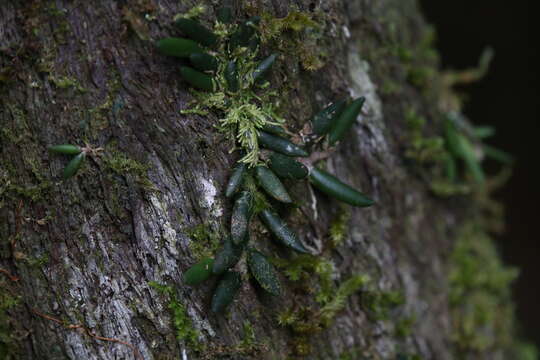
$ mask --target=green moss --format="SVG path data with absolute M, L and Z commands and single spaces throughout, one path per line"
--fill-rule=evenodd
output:
M 361 302 L 362 306 L 366 309 L 369 317 L 373 320 L 384 320 L 389 319 L 391 310 L 405 303 L 405 299 L 402 293 L 398 291 L 367 291 L 362 294 Z
M 18 359 L 18 345 L 17 336 L 13 330 L 15 319 L 11 318 L 8 312 L 20 304 L 20 298 L 13 296 L 7 292 L 6 288 L 0 283 L 0 359 L 13 360 Z
M 187 313 L 187 311 L 184 305 L 180 303 L 173 288 L 170 286 L 164 285 L 154 282 L 150 282 L 149 285 L 161 294 L 169 297 L 169 302 L 168 307 L 171 312 L 172 316 L 173 325 L 176 332 L 176 336 L 179 340 L 184 341 L 187 346 L 194 351 L 200 352 L 204 350 L 204 345 L 199 341 L 200 336 L 199 332 L 193 327 L 193 324 Z
M 306 70 L 316 70 L 321 68 L 324 64 L 328 55 L 323 49 L 321 45 L 324 29 L 322 25 L 325 21 L 315 21 L 312 14 L 305 13 L 292 8 L 284 18 L 277 18 L 265 11 L 261 17 L 260 31 L 262 42 L 277 50 L 282 53 L 292 56 L 298 60 Z M 323 17 L 322 13 L 316 15 Z
M 423 35 L 419 42 L 408 48 L 404 45 L 398 45 L 395 49 L 395 54 L 400 60 L 405 68 L 407 81 L 414 86 L 424 90 L 430 88 L 434 82 L 434 80 L 439 74 L 438 68 L 439 56 L 434 46 L 435 32 L 434 28 L 429 28 Z
M 237 93 L 231 95 L 227 90 L 227 84 L 223 74 L 225 66 L 229 61 L 224 48 L 217 56 L 220 63 L 220 70 L 215 78 L 216 91 L 210 93 L 197 91 L 190 89 L 196 100 L 180 113 L 187 114 L 195 113 L 201 115 L 207 115 L 211 110 L 223 115 L 219 122 L 218 129 L 234 144 L 232 150 L 236 149 L 236 144 L 246 153 L 239 161 L 255 166 L 260 163 L 259 157 L 258 130 L 268 125 L 282 125 L 285 121 L 276 111 L 275 101 L 279 95 L 274 91 L 264 90 L 257 93 L 252 86 L 244 87 L 242 83 Z M 239 79 L 250 79 L 251 74 L 258 64 L 253 53 L 246 53 L 246 48 L 239 48 L 234 58 L 237 64 Z M 262 88 L 268 87 L 267 82 Z
M 332 292 L 323 298 L 319 297 L 320 306 L 312 305 L 294 306 L 278 314 L 277 319 L 279 325 L 289 327 L 293 332 L 293 336 L 291 340 L 291 346 L 297 356 L 306 356 L 310 354 L 311 350 L 310 340 L 313 335 L 323 330 L 332 324 L 333 320 L 337 314 L 345 307 L 347 299 L 353 294 L 362 289 L 369 281 L 369 277 L 365 275 L 354 275 L 339 285 L 337 288 L 332 285 Z
M 322 303 L 328 302 L 335 291 L 332 279 L 333 274 L 335 269 L 333 264 L 322 257 L 304 254 L 296 256 L 290 260 L 286 260 L 278 258 L 271 258 L 273 264 L 282 269 L 286 277 L 292 281 L 300 281 L 306 285 L 314 278 L 313 274 L 317 276 L 316 284 L 309 284 L 315 288 L 309 289 L 315 293 L 315 298 L 317 302 Z
M 155 187 L 148 177 L 148 165 L 143 164 L 129 157 L 124 153 L 117 150 L 116 151 L 115 144 L 111 144 L 105 149 L 103 157 L 103 164 L 110 170 L 117 175 L 124 176 L 127 174 L 132 175 L 137 183 L 144 188 L 148 190 L 154 190 Z
M 426 120 L 423 116 L 419 115 L 414 108 L 409 108 L 405 113 L 405 120 L 408 130 L 409 146 L 405 155 L 421 164 L 426 164 L 441 163 L 447 155 L 444 145 L 445 145 L 443 137 L 435 136 L 429 137 L 424 135 Z
M 47 254 L 40 255 L 42 256 L 31 258 L 27 258 L 25 259 L 30 267 L 34 267 L 40 269 L 45 265 L 49 263 L 49 258 L 48 254 Z
M 412 333 L 412 327 L 416 321 L 416 317 L 412 316 L 404 316 L 397 320 L 395 324 L 395 332 L 396 336 L 401 337 L 407 337 L 411 335 Z
M 364 287 L 371 279 L 366 275 L 354 275 L 345 281 L 340 285 L 332 298 L 324 304 L 324 305 L 320 310 L 320 315 L 321 321 L 324 325 L 328 326 L 331 322 L 337 313 L 343 309 L 349 296 L 350 296 Z
M 204 224 L 199 224 L 187 230 L 187 234 L 191 239 L 189 246 L 193 256 L 197 261 L 203 258 L 207 257 L 212 258 L 219 247 L 221 240 L 221 236 L 218 232 L 211 229 L 208 225 Z
M 515 347 L 514 340 L 514 319 L 510 285 L 517 276 L 517 270 L 503 265 L 498 255 L 492 239 L 478 224 L 471 222 L 464 225 L 460 230 L 451 258 L 451 269 L 449 281 L 451 287 L 449 297 L 452 314 L 453 326 L 453 340 L 460 354 L 459 358 L 465 358 L 467 353 L 487 352 L 502 349 L 510 352 Z
M 78 80 L 67 76 L 63 76 L 57 77 L 51 75 L 49 78 L 55 85 L 57 88 L 64 89 L 73 88 L 77 90 L 77 91 L 81 93 L 85 93 L 87 90 L 83 87 L 80 84 Z
M 348 231 L 348 223 L 351 217 L 351 211 L 349 207 L 345 206 L 341 206 L 340 212 L 336 218 L 332 222 L 329 230 L 331 243 L 334 248 L 341 245 L 343 241 L 347 235 Z

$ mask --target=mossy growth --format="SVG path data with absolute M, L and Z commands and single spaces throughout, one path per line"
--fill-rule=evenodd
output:
M 212 229 L 206 224 L 200 224 L 195 226 L 188 229 L 187 234 L 191 240 L 189 244 L 190 249 L 195 260 L 198 261 L 203 258 L 212 258 L 220 245 L 222 236 L 219 232 Z
M 347 235 L 348 228 L 348 224 L 351 217 L 351 211 L 349 207 L 342 205 L 339 213 L 332 222 L 330 226 L 329 233 L 330 240 L 333 248 L 337 247 L 341 245 L 345 239 Z
M 421 164 L 440 164 L 448 156 L 445 147 L 444 139 L 439 136 L 425 136 L 424 131 L 425 133 L 426 118 L 417 113 L 415 109 L 411 107 L 405 111 L 405 120 L 408 131 L 408 135 L 409 145 L 407 149 L 406 156 L 416 161 Z
M 210 111 L 217 113 L 220 118 L 217 129 L 233 142 L 231 151 L 235 150 L 238 146 L 245 154 L 239 161 L 254 166 L 260 163 L 259 154 L 258 131 L 268 125 L 282 126 L 285 121 L 277 112 L 276 103 L 279 96 L 277 92 L 268 89 L 269 82 L 258 83 L 253 80 L 251 75 L 258 65 L 256 58 L 258 54 L 258 48 L 254 51 L 246 47 L 237 47 L 232 53 L 228 52 L 226 39 L 237 29 L 237 25 L 222 24 L 217 21 L 213 32 L 221 38 L 220 45 L 215 54 L 218 64 L 218 70 L 214 79 L 214 91 L 210 93 L 189 89 L 195 99 L 188 107 L 180 112 L 184 114 L 191 114 L 208 115 Z M 225 76 L 225 68 L 230 61 L 235 61 L 237 69 L 237 77 L 240 82 L 238 91 L 233 93 L 228 90 L 228 85 Z
M 210 110 L 220 118 L 217 128 L 233 143 L 231 151 L 238 149 L 242 151 L 243 155 L 240 161 L 255 166 L 262 163 L 259 157 L 258 131 L 267 126 L 283 126 L 285 121 L 281 113 L 286 100 L 282 93 L 270 88 L 270 83 L 266 81 L 254 81 L 251 76 L 259 63 L 260 46 L 250 47 L 238 47 L 232 50 L 228 46 L 227 40 L 238 28 L 238 24 L 224 24 L 219 22 L 214 23 L 213 32 L 220 38 L 219 46 L 213 54 L 218 62 L 218 69 L 213 79 L 213 92 L 205 92 L 189 89 L 196 100 L 180 113 L 189 114 L 209 115 Z M 316 45 L 307 40 L 316 38 L 315 34 L 320 27 L 309 15 L 292 9 L 285 18 L 278 19 L 267 13 L 263 13 L 258 28 L 261 42 L 282 55 L 298 55 L 300 61 L 308 70 L 322 67 L 321 53 Z M 237 77 L 240 81 L 238 91 L 234 92 L 229 91 L 225 75 L 227 64 L 232 61 L 236 63 Z M 176 17 L 198 17 L 200 10 L 196 14 L 180 15 Z M 307 32 L 310 36 L 299 36 Z
M 277 18 L 267 12 L 262 13 L 260 29 L 262 43 L 276 49 L 280 52 L 296 58 L 302 65 L 304 69 L 312 71 L 317 70 L 324 66 L 328 54 L 322 45 L 324 29 L 324 18 L 322 13 L 308 14 L 293 8 L 288 13 L 286 17 L 282 18 Z
M 376 321 L 389 319 L 391 310 L 405 303 L 405 298 L 401 292 L 397 291 L 381 291 L 369 290 L 362 293 L 361 299 L 361 303 L 370 318 Z
M 405 69 L 407 81 L 412 85 L 420 89 L 426 90 L 430 88 L 438 74 L 439 55 L 434 46 L 434 42 L 436 38 L 436 33 L 434 28 L 428 28 L 423 34 L 422 39 L 410 47 L 399 45 L 394 48 L 394 53 L 401 62 Z
M 298 309 L 290 309 L 283 312 L 278 315 L 278 324 L 291 327 L 297 333 L 310 333 L 317 332 L 329 326 L 339 311 L 345 307 L 348 297 L 360 290 L 369 283 L 369 277 L 366 275 L 356 275 L 352 276 L 343 282 L 337 287 L 334 286 L 329 273 L 328 265 L 323 265 L 323 269 L 320 276 L 325 279 L 321 282 L 325 285 L 317 292 L 315 297 L 319 305 L 305 306 Z M 297 262 L 295 269 L 284 270 L 287 276 L 293 275 L 291 280 L 296 279 L 301 280 L 300 274 L 306 270 L 300 270 L 303 266 L 299 267 Z M 313 257 L 316 265 L 310 264 L 309 268 L 316 268 L 322 263 L 317 258 Z M 304 264 L 309 262 L 304 259 Z
M 54 84 L 57 88 L 63 89 L 67 89 L 72 88 L 76 90 L 81 93 L 85 93 L 87 90 L 83 87 L 80 85 L 79 81 L 73 78 L 66 76 L 61 76 L 57 77 L 53 76 L 49 76 L 49 78 Z
M 527 346 L 523 347 L 515 339 L 515 325 L 510 285 L 518 274 L 517 270 L 503 265 L 498 255 L 492 239 L 477 222 L 468 222 L 460 229 L 451 258 L 451 271 L 449 276 L 450 292 L 449 297 L 451 309 L 453 332 L 452 338 L 457 350 L 456 358 L 467 358 L 467 354 L 480 354 L 503 350 L 505 354 L 510 354 L 523 349 L 528 353 Z
M 18 347 L 16 335 L 13 331 L 14 326 L 13 323 L 16 319 L 11 318 L 7 312 L 20 304 L 20 300 L 19 298 L 8 293 L 8 292 L 1 282 L 0 285 L 0 359 L 13 360 L 18 359 Z
M 345 307 L 347 299 L 352 295 L 362 289 L 369 281 L 369 277 L 365 275 L 354 275 L 340 284 L 338 287 L 332 286 L 332 295 L 326 298 L 317 305 L 308 305 L 297 307 L 293 307 L 280 313 L 277 318 L 279 325 L 289 327 L 293 332 L 293 336 L 291 339 L 291 346 L 295 354 L 299 356 L 308 356 L 311 352 L 311 348 L 310 339 L 312 335 L 321 331 L 331 325 L 336 315 Z M 318 296 L 319 302 L 322 298 Z
M 154 282 L 149 282 L 149 285 L 161 294 L 169 297 L 169 302 L 168 307 L 171 312 L 173 324 L 176 334 L 177 339 L 184 341 L 187 347 L 194 351 L 199 352 L 204 351 L 204 346 L 200 341 L 200 334 L 194 327 L 192 322 L 188 315 L 185 307 L 178 299 L 176 293 L 172 287 Z
M 281 268 L 288 279 L 294 282 L 300 281 L 306 284 L 315 274 L 318 278 L 317 283 L 311 285 L 310 291 L 315 293 L 315 298 L 318 303 L 325 303 L 329 301 L 335 290 L 332 278 L 335 269 L 333 263 L 321 257 L 303 254 L 295 257 L 289 260 L 278 258 L 273 258 L 272 261 L 277 267 Z
M 155 187 L 149 178 L 147 173 L 149 168 L 148 166 L 136 160 L 131 158 L 126 154 L 118 150 L 117 150 L 115 142 L 106 147 L 102 159 L 105 166 L 115 174 L 121 176 L 126 176 L 126 174 L 132 175 L 137 183 L 146 190 L 154 190 Z

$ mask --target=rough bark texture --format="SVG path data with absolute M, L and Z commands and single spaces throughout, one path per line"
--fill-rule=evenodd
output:
M 292 5 L 308 13 L 315 11 L 324 18 L 324 49 L 329 55 L 325 67 L 315 72 L 304 71 L 292 56 L 281 60 L 271 82 L 282 85 L 289 129 L 298 130 L 316 109 L 344 95 L 367 96 L 368 109 L 326 165 L 328 169 L 373 197 L 378 204 L 368 209 L 351 209 L 344 242 L 324 255 L 335 264 L 334 280 L 337 285 L 355 274 L 370 274 L 373 289 L 403 293 L 405 303 L 387 320 L 374 320 L 362 304 L 360 291 L 352 295 L 327 329 L 301 337 L 277 323 L 276 315 L 286 309 L 314 302 L 302 287 L 282 277 L 284 296 L 268 300 L 249 282 L 245 282 L 228 316 L 211 315 L 208 308 L 214 281 L 194 288 L 183 285 L 180 275 L 195 262 L 201 248 L 211 248 L 214 234 L 226 232 L 232 205 L 222 194 L 236 156 L 229 153 L 230 143 L 215 130 L 216 116 L 180 115 L 192 98 L 177 74 L 177 63 L 155 52 L 151 41 L 174 34 L 171 17 L 194 6 L 192 1 L 149 0 L 131 1 L 57 1 L 2 1 L 0 8 L 0 68 L 3 82 L 0 103 L 0 212 L 1 268 L 20 280 L 2 279 L 3 290 L 19 299 L 2 317 L 7 359 L 136 359 L 167 359 L 208 357 L 283 359 L 301 352 L 302 345 L 313 347 L 307 358 L 335 359 L 342 356 L 390 359 L 400 354 L 416 354 L 425 359 L 451 359 L 452 353 L 447 261 L 451 246 L 451 229 L 458 221 L 460 207 L 432 196 L 426 183 L 408 165 L 404 156 L 406 126 L 402 113 L 412 104 L 428 115 L 437 107 L 409 85 L 396 57 L 386 57 L 388 47 L 397 44 L 414 49 L 424 36 L 424 24 L 414 0 L 253 1 L 235 4 L 240 18 L 259 8 L 282 18 Z M 326 247 L 329 226 L 343 211 L 338 202 L 309 191 L 306 183 L 294 184 L 292 193 L 301 207 L 284 214 L 315 255 Z M 60 176 L 68 158 L 47 153 L 48 145 L 86 142 L 106 148 L 102 156 L 90 159 L 75 178 L 61 182 Z M 176 303 L 184 306 L 206 349 L 197 352 L 192 341 L 175 337 L 170 295 L 150 287 L 151 282 L 172 286 Z M 291 254 L 270 242 L 261 225 L 254 224 L 252 243 L 265 252 L 289 259 Z M 396 336 L 397 317 L 416 317 L 409 334 Z M 93 337 L 88 333 L 129 343 L 134 347 Z M 204 18 L 213 19 L 213 5 Z

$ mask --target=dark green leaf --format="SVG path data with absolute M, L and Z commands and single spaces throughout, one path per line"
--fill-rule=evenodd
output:
M 181 66 L 180 71 L 182 78 L 196 88 L 208 91 L 214 91 L 214 82 L 211 76 L 195 70 L 189 67 L 185 66 Z
M 313 133 L 322 136 L 328 133 L 344 109 L 346 105 L 346 100 L 342 100 L 337 102 L 330 105 L 315 115 L 312 122 L 313 128 Z
M 231 220 L 231 233 L 232 241 L 237 245 L 243 242 L 246 237 L 248 231 L 251 214 L 252 206 L 252 199 L 251 195 L 249 191 L 243 191 L 240 195 L 236 200 L 233 209 Z
M 263 131 L 259 131 L 259 135 L 258 140 L 262 147 L 281 153 L 285 155 L 297 157 L 306 157 L 309 155 L 306 150 L 293 143 L 288 140 L 281 137 L 270 134 Z
M 229 198 L 234 195 L 241 186 L 243 182 L 245 173 L 248 166 L 244 163 L 239 163 L 234 170 L 232 175 L 231 176 L 227 185 L 225 195 Z
M 223 275 L 218 284 L 212 298 L 211 308 L 212 312 L 216 313 L 220 313 L 224 311 L 229 304 L 234 300 L 234 297 L 240 288 L 241 286 L 241 278 L 240 274 L 236 272 L 228 271 Z
M 241 244 L 237 245 L 234 244 L 229 236 L 225 237 L 223 246 L 217 253 L 214 260 L 212 271 L 215 274 L 219 274 L 236 265 L 242 255 L 243 251 L 248 235 L 246 233 L 246 238 Z
M 263 254 L 251 248 L 248 252 L 248 265 L 251 273 L 264 290 L 276 296 L 279 296 L 281 292 L 281 289 L 276 270 Z
M 191 62 L 195 68 L 201 71 L 216 71 L 218 68 L 218 63 L 216 58 L 206 53 L 194 53 L 189 56 Z
M 235 61 L 230 61 L 227 65 L 224 75 L 229 91 L 234 92 L 238 91 L 239 87 L 238 78 L 237 66 Z
M 217 36 L 207 28 L 196 21 L 186 18 L 179 18 L 174 24 L 185 34 L 192 39 L 203 45 L 208 46 L 213 46 L 217 40 Z
M 252 75 L 253 81 L 256 81 L 261 78 L 265 76 L 269 71 L 271 67 L 275 61 L 277 57 L 277 54 L 272 54 L 259 63 L 255 70 L 253 71 Z
M 308 175 L 308 170 L 305 165 L 295 160 L 291 157 L 274 152 L 270 157 L 269 162 L 269 166 L 278 176 L 282 178 L 293 179 L 305 179 Z
M 212 275 L 213 259 L 209 258 L 205 258 L 194 265 L 183 274 L 183 278 L 184 282 L 188 285 L 196 285 L 201 283 L 208 279 Z
M 273 212 L 271 210 L 265 209 L 259 215 L 262 221 L 272 233 L 277 240 L 284 245 L 289 247 L 299 252 L 308 253 L 307 249 L 303 245 L 299 240 L 296 234 L 288 227 L 286 223 Z
M 227 24 L 232 22 L 232 9 L 229 7 L 222 7 L 217 10 L 217 19 L 222 23 L 223 23 Z
M 80 147 L 74 145 L 65 144 L 61 145 L 57 145 L 49 147 L 48 150 L 53 153 L 63 154 L 72 155 L 76 155 L 80 153 L 82 151 Z
M 279 179 L 270 169 L 265 166 L 256 166 L 256 176 L 259 183 L 266 192 L 273 197 L 279 201 L 286 203 L 291 203 L 292 201 L 288 193 L 283 185 Z
M 343 138 L 343 137 L 349 130 L 356 120 L 360 112 L 365 101 L 365 97 L 360 97 L 347 106 L 343 111 L 336 121 L 334 121 L 329 133 L 329 142 L 331 146 Z
M 366 195 L 362 193 L 342 182 L 334 176 L 320 169 L 314 167 L 311 171 L 309 177 L 310 181 L 316 188 L 330 196 L 354 206 L 363 207 L 370 206 L 374 204 L 373 200 L 369 199 Z
M 80 168 L 82 164 L 86 154 L 83 152 L 81 152 L 72 159 L 65 168 L 63 174 L 63 179 L 67 179 L 75 175 Z
M 182 38 L 165 38 L 157 41 L 157 47 L 160 52 L 165 55 L 178 57 L 185 58 L 189 57 L 193 53 L 199 53 L 204 52 L 197 43 L 191 40 Z

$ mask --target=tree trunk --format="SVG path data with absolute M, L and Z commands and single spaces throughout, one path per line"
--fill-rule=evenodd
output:
M 476 207 L 472 195 L 443 199 L 432 194 L 430 180 L 406 154 L 411 144 L 405 115 L 411 108 L 428 119 L 425 132 L 441 133 L 441 126 L 434 120 L 441 110 L 439 91 L 414 70 L 436 71 L 436 58 L 424 56 L 427 30 L 415 0 L 349 1 L 268 0 L 235 2 L 238 19 L 265 11 L 282 18 L 295 9 L 310 15 L 321 24 L 322 38 L 315 41 L 325 66 L 312 72 L 304 69 L 295 54 L 283 54 L 269 81 L 280 92 L 282 112 L 291 131 L 299 131 L 312 114 L 329 102 L 345 96 L 367 96 L 366 111 L 326 163 L 327 169 L 377 200 L 375 207 L 353 209 L 310 189 L 306 181 L 289 185 L 298 207 L 282 213 L 314 255 L 332 266 L 330 287 L 336 291 L 354 275 L 368 276 L 371 280 L 338 303 L 335 316 L 317 324 L 323 306 L 313 299 L 325 277 L 319 269 L 303 271 L 300 282 L 285 276 L 294 255 L 271 242 L 269 234 L 255 220 L 250 244 L 282 261 L 280 280 L 284 289 L 281 297 L 269 298 L 251 281 L 246 280 L 226 315 L 210 313 L 209 304 L 216 280 L 192 288 L 183 283 L 181 274 L 205 254 L 213 254 L 223 234 L 227 234 L 232 204 L 222 193 L 238 154 L 229 152 L 232 143 L 214 128 L 219 116 L 181 115 L 192 99 L 187 86 L 177 75 L 177 62 L 155 52 L 152 41 L 175 34 L 171 18 L 196 6 L 196 1 L 145 0 L 119 1 L 19 1 L 3 1 L 0 7 L 0 177 L 1 303 L 0 308 L 0 357 L 10 359 L 164 359 L 231 358 L 282 359 L 296 356 L 325 359 L 391 359 L 395 358 L 452 359 L 458 350 L 463 357 L 492 358 L 502 350 L 499 346 L 460 350 L 450 298 L 451 255 L 457 231 Z M 48 153 L 47 146 L 65 143 L 104 147 L 101 155 L 88 158 L 78 175 L 64 182 L 59 178 L 69 158 Z M 214 18 L 215 0 L 201 18 L 209 24 Z M 248 278 L 245 260 L 236 267 Z

